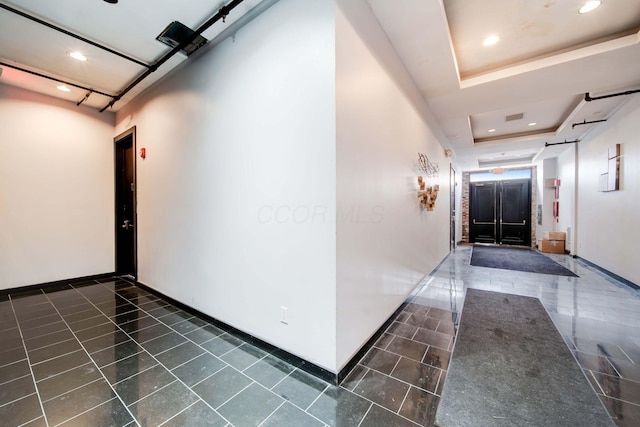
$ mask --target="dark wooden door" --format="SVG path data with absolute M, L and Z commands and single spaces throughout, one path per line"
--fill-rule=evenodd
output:
M 496 198 L 496 182 L 483 182 L 481 183 L 470 183 L 470 198 L 469 202 L 470 216 L 470 241 L 474 243 L 497 243 L 497 221 Z
M 531 227 L 530 223 L 531 213 L 531 199 L 530 180 L 515 180 L 513 181 L 504 181 L 500 183 L 499 216 L 499 242 L 502 244 L 530 246 L 531 238 Z
M 137 278 L 136 245 L 136 205 L 135 160 L 135 127 L 115 138 L 115 226 L 116 272 L 121 275 L 130 275 Z
M 474 243 L 483 243 L 530 246 L 531 240 L 530 236 L 531 232 L 531 183 L 529 179 L 520 180 L 470 183 L 470 192 L 469 208 L 470 216 L 470 241 Z

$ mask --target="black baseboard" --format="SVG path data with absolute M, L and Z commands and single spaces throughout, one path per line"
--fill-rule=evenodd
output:
M 336 385 L 343 381 L 362 358 L 382 335 L 399 314 L 406 306 L 406 302 L 400 305 L 399 307 L 358 351 L 353 356 L 337 374 L 337 380 Z
M 221 329 L 234 335 L 308 373 L 334 385 L 338 385 L 351 371 L 381 336 L 404 308 L 408 302 L 402 303 L 350 360 L 345 365 L 337 374 L 312 363 L 304 359 L 223 322 L 164 294 L 143 283 L 136 281 L 129 277 L 118 276 L 114 273 L 105 273 L 97 275 L 76 278 L 0 290 L 0 296 L 10 294 L 22 296 L 41 293 L 43 289 L 46 293 L 65 289 L 72 285 L 79 285 L 93 281 L 102 282 L 115 279 L 126 281 L 147 291 L 167 301 L 185 311 L 206 320 Z
M 114 272 L 100 274 L 66 279 L 54 281 L 31 285 L 22 286 L 0 290 L 0 295 L 6 295 L 10 294 L 23 295 L 34 294 L 39 293 L 40 288 L 44 288 L 48 291 L 62 290 L 69 285 L 95 280 L 99 280 L 115 276 L 115 272 Z
M 579 256 L 574 255 L 574 258 L 578 259 L 578 261 L 583 263 L 607 275 L 635 291 L 640 291 L 640 286 L 604 268 L 603 268 L 596 264 L 586 259 Z
M 128 279 L 123 279 L 145 290 L 166 300 L 177 307 L 193 315 L 204 319 L 213 324 L 217 327 L 244 340 L 261 349 L 308 373 L 334 385 L 338 385 L 338 375 L 328 370 L 266 342 L 252 335 L 238 329 L 228 324 L 199 311 L 156 290 L 149 286 L 139 282 Z
M 347 363 L 337 374 L 290 353 L 236 328 L 208 315 L 198 310 L 172 298 L 140 282 L 132 282 L 143 289 L 168 301 L 185 311 L 197 316 L 205 319 L 221 329 L 241 338 L 246 341 L 303 370 L 308 373 L 334 385 L 339 385 L 381 336 L 404 308 L 407 303 L 402 303 L 398 308 Z

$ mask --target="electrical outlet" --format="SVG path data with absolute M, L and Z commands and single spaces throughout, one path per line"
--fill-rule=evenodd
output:
M 280 322 L 283 324 L 288 325 L 288 308 L 283 306 L 280 307 L 281 311 L 281 315 Z

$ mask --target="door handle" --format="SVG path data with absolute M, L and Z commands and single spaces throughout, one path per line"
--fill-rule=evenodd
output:
M 473 218 L 473 224 L 476 225 L 495 225 L 496 221 L 495 220 L 492 222 L 476 222 L 475 218 L 474 220 Z
M 522 225 L 526 225 L 526 220 L 524 220 L 520 223 L 511 223 L 503 222 L 502 225 L 511 225 L 515 226 Z
M 127 230 L 134 227 L 134 224 L 129 220 L 124 220 L 124 221 L 121 227 L 126 230 Z

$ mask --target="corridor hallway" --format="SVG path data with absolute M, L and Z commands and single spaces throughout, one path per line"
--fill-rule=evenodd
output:
M 280 359 L 277 350 L 246 341 L 195 312 L 186 311 L 120 277 L 0 296 L 0 418 L 5 426 L 165 425 L 262 426 L 432 426 L 454 344 L 454 336 L 466 289 L 472 288 L 539 297 L 603 403 L 619 426 L 640 425 L 640 294 L 567 255 L 551 257 L 580 276 L 573 278 L 469 266 L 472 247 L 460 246 L 443 261 L 437 270 L 420 283 L 385 331 L 340 386 L 333 386 Z

